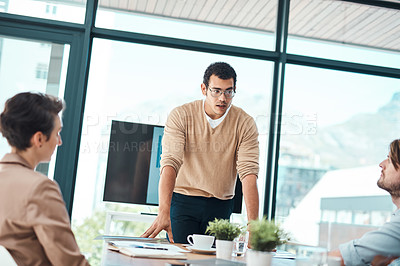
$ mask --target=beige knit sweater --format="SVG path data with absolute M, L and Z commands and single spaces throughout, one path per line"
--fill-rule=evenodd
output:
M 213 197 L 224 200 L 233 198 L 237 172 L 241 181 L 247 174 L 254 174 L 258 176 L 259 167 L 258 163 L 259 153 L 258 132 L 254 119 L 240 108 L 232 106 L 229 112 L 220 125 L 213 129 L 206 118 L 202 99 L 178 107 L 172 110 L 167 120 L 162 141 L 161 169 L 168 165 L 174 168 L 177 173 L 176 185 L 174 191 L 181 194 L 194 196 Z

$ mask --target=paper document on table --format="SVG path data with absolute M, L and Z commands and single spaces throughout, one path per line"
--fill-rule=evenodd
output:
M 117 248 L 123 254 L 135 257 L 140 257 L 163 258 L 170 258 L 185 259 L 187 256 L 183 253 L 190 252 L 177 246 L 170 244 L 161 244 L 144 242 L 134 241 L 136 242 L 128 241 L 109 241 L 111 249 Z
M 129 241 L 139 241 L 153 243 L 169 243 L 169 241 L 165 238 L 145 238 L 141 237 L 125 236 L 106 235 L 99 235 L 93 240 L 103 240 L 107 242 L 111 241 L 115 241 L 120 240 L 120 241 L 124 240 Z
M 132 242 L 133 241 L 111 241 L 108 243 L 116 247 L 123 248 L 135 248 L 150 249 L 159 250 L 170 251 L 186 253 L 191 251 L 189 251 L 181 248 L 175 245 L 171 244 L 166 244 L 152 243 L 136 241 Z
M 193 265 L 211 266 L 215 265 L 222 266 L 241 266 L 246 265 L 246 262 L 242 261 L 223 260 L 223 259 L 212 258 L 211 259 L 207 259 L 187 260 L 181 262 L 183 263 Z
M 151 258 L 156 258 L 175 259 L 187 259 L 186 254 L 183 253 L 166 250 L 142 249 L 144 248 L 120 248 L 119 251 L 123 254 L 134 257 Z
M 290 259 L 295 259 L 296 257 L 296 255 L 292 253 L 282 250 L 277 250 L 274 255 L 273 257 L 275 258 Z

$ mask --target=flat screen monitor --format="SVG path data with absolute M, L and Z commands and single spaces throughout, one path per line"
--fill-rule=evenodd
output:
M 164 130 L 163 126 L 112 120 L 109 146 L 107 166 L 103 200 L 109 202 L 115 202 L 158 206 L 158 186 L 160 175 L 160 162 L 162 150 L 161 143 Z M 241 182 L 237 179 L 234 200 L 234 213 L 240 213 L 242 206 L 242 191 Z

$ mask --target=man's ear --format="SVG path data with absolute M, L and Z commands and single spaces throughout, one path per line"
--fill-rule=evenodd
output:
M 206 96 L 207 90 L 207 88 L 205 84 L 203 82 L 201 85 L 202 94 L 205 96 Z
M 31 138 L 31 142 L 32 146 L 34 146 L 40 148 L 46 140 L 46 136 L 41 132 L 39 131 L 35 133 Z

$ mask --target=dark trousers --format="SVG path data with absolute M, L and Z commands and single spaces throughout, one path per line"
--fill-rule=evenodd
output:
M 176 243 L 187 243 L 187 236 L 191 234 L 205 234 L 208 223 L 216 218 L 229 219 L 233 211 L 233 199 L 229 200 L 222 200 L 215 198 L 211 198 L 195 196 L 188 196 L 177 193 L 173 193 L 170 212 L 171 224 L 174 241 Z

